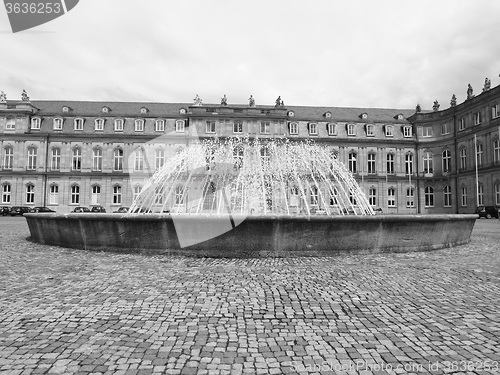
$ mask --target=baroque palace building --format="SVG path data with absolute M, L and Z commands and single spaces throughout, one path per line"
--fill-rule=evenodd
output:
M 470 85 L 465 102 L 457 104 L 454 95 L 449 109 L 439 110 L 439 104 L 435 101 L 433 111 L 397 109 L 285 106 L 279 98 L 272 106 L 256 105 L 252 97 L 247 105 L 230 105 L 224 95 L 221 104 L 203 104 L 198 95 L 193 103 L 157 103 L 30 100 L 24 90 L 20 101 L 7 100 L 5 94 L 0 95 L 0 189 L 2 206 L 46 206 L 62 213 L 70 212 L 77 206 L 103 205 L 109 213 L 122 206 L 129 206 L 148 178 L 181 148 L 201 139 L 236 137 L 309 140 L 326 145 L 352 172 L 374 208 L 381 208 L 384 213 L 472 213 L 478 204 L 500 205 L 500 87 L 491 88 L 486 83 L 482 93 L 474 97 Z

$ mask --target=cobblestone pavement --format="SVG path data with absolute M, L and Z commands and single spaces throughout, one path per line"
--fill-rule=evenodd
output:
M 471 244 L 455 248 L 419 253 L 284 259 L 207 259 L 87 252 L 34 244 L 27 241 L 29 232 L 24 218 L 0 217 L 0 373 L 4 374 L 100 374 L 104 373 L 123 374 L 328 374 L 500 374 L 500 220 L 477 220 Z

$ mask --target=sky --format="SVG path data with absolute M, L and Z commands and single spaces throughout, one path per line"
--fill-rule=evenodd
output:
M 205 103 L 218 103 L 225 94 L 229 104 L 246 104 L 252 94 L 257 104 L 273 105 L 279 94 L 286 105 L 414 109 L 417 103 L 424 109 L 432 109 L 433 101 L 438 100 L 442 109 L 448 108 L 452 94 L 456 94 L 458 103 L 465 101 L 468 83 L 472 85 L 475 95 L 481 93 L 486 76 L 491 79 L 492 87 L 500 85 L 500 0 L 276 0 L 272 1 L 256 0 L 80 0 L 77 6 L 65 15 L 35 28 L 14 34 L 11 30 L 6 10 L 0 7 L 0 90 L 7 94 L 8 99 L 20 99 L 23 88 L 33 100 L 74 100 L 190 103 L 197 93 Z

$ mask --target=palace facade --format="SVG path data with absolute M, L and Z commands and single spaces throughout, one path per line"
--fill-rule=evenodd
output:
M 500 205 L 500 85 L 474 96 L 469 93 L 467 100 L 459 104 L 452 101 L 450 109 L 440 110 L 436 102 L 432 112 L 398 109 L 285 106 L 279 101 L 273 106 L 256 105 L 251 98 L 249 105 L 230 105 L 224 97 L 220 105 L 202 104 L 198 96 L 194 103 L 165 103 L 54 101 L 30 100 L 24 91 L 20 101 L 6 100 L 5 95 L 0 98 L 0 206 L 46 206 L 61 213 L 71 212 L 76 206 L 103 205 L 109 213 L 123 206 L 129 206 L 148 178 L 181 148 L 201 139 L 232 137 L 287 138 L 291 140 L 309 140 L 326 145 L 351 170 L 373 207 L 382 209 L 383 213 L 472 213 L 478 204 Z

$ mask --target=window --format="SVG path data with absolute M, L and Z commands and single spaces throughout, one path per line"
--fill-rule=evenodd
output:
M 134 185 L 133 196 L 133 200 L 135 201 L 138 197 L 140 194 L 142 190 L 142 186 L 136 185 L 135 187 Z
M 265 166 L 269 165 L 270 161 L 270 153 L 268 148 L 266 147 L 262 147 L 260 150 L 260 152 L 262 163 Z
M 11 185 L 8 183 L 6 183 L 2 185 L 2 203 L 5 204 L 10 204 L 11 202 Z
M 387 198 L 387 203 L 388 207 L 396 207 L 396 193 L 395 188 L 391 187 L 389 189 L 388 187 Z
M 54 184 L 52 185 L 50 185 L 49 194 L 49 204 L 54 205 L 58 204 L 59 196 L 59 186 Z
M 394 154 L 390 153 L 388 154 L 387 155 L 387 174 L 394 174 L 395 172 L 395 158 Z
M 15 124 L 16 126 L 15 119 L 12 118 L 8 118 L 6 122 L 5 130 L 15 130 Z
M 336 132 L 336 124 L 330 123 L 327 124 L 328 135 L 334 135 L 338 134 Z
M 33 184 L 30 184 L 26 185 L 26 203 L 29 204 L 34 204 L 35 200 L 35 188 Z
M 116 119 L 114 122 L 114 130 L 117 131 L 123 131 L 124 129 L 124 120 L 122 119 Z
M 467 153 L 466 148 L 461 148 L 459 152 L 460 162 L 460 167 L 463 171 L 464 170 L 467 168 Z
M 451 186 L 447 185 L 448 186 L 445 186 L 443 191 L 444 203 L 444 207 L 451 207 L 452 205 L 452 197 Z
M 318 206 L 318 188 L 315 186 L 311 186 L 310 191 L 310 204 L 314 206 Z
M 175 124 L 175 131 L 178 133 L 184 133 L 185 131 L 185 121 L 183 120 L 177 120 Z
M 289 130 L 290 134 L 297 135 L 298 133 L 298 124 L 296 123 L 290 123 L 289 126 Z
M 394 133 L 393 135 L 393 126 L 391 125 L 386 125 L 385 128 L 385 133 L 386 137 L 393 137 Z
M 494 186 L 495 198 L 495 203 L 496 205 L 500 205 L 500 183 L 497 182 Z
M 404 137 L 409 138 L 407 137 L 412 137 L 412 127 L 410 126 L 404 126 L 403 129 L 403 133 Z
M 500 141 L 497 139 L 493 141 L 493 160 L 495 164 L 498 164 L 500 161 Z
M 443 173 L 447 173 L 451 172 L 451 154 L 450 150 L 444 150 L 442 153 L 442 169 Z
M 185 190 L 183 186 L 177 186 L 175 189 L 175 205 L 183 205 L 185 200 L 184 199 L 184 192 Z
M 36 147 L 30 146 L 32 147 L 28 147 L 28 151 L 27 168 L 29 170 L 36 170 L 37 162 L 37 151 Z
M 464 207 L 468 206 L 467 205 L 467 189 L 466 187 L 462 187 L 461 190 L 461 205 Z
M 433 156 L 431 152 L 424 152 L 423 159 L 423 172 L 427 174 L 429 174 L 433 173 Z
M 63 106 L 62 109 L 63 112 L 69 112 L 69 107 L 65 106 Z
M 317 135 L 318 133 L 317 128 L 317 124 L 315 123 L 310 123 L 309 126 L 309 135 Z
M 74 119 L 74 130 L 80 131 L 83 130 L 83 124 L 84 120 L 81 118 L 78 118 Z
M 215 133 L 216 129 L 216 125 L 215 121 L 206 121 L 206 133 Z
M 122 202 L 122 187 L 118 185 L 114 185 L 116 186 L 113 186 L 113 204 L 121 204 Z
M 338 206 L 338 192 L 336 188 L 335 187 L 329 190 L 329 202 L 330 206 Z M 298 199 L 298 189 L 297 191 L 297 201 Z
M 458 120 L 458 130 L 460 131 L 464 130 L 466 126 L 465 125 L 465 120 L 462 118 Z
M 95 122 L 95 130 L 98 131 L 103 131 L 104 129 L 104 119 L 96 119 Z
M 3 167 L 5 169 L 12 169 L 13 167 L 13 157 L 14 159 L 13 147 L 11 146 L 7 146 L 4 148 Z
M 58 117 L 53 119 L 53 130 L 62 130 L 63 126 L 63 119 Z
M 483 153 L 483 148 L 482 144 L 478 143 L 476 147 L 476 149 L 477 165 L 480 166 L 482 165 L 483 157 L 482 159 Z
M 355 124 L 348 124 L 347 127 L 348 133 L 347 131 L 348 135 L 349 136 L 355 136 L 356 134 Z
M 478 187 L 478 197 L 477 195 L 478 201 L 478 205 L 484 205 L 484 186 L 481 184 L 479 184 Z
M 123 150 L 119 148 L 118 148 L 114 150 L 113 155 L 113 170 L 116 171 L 122 171 L 123 169 Z
M 52 148 L 51 155 L 51 170 L 60 170 L 61 152 L 60 148 Z
M 155 152 L 155 170 L 159 170 L 160 169 L 164 166 L 165 162 L 165 153 L 164 149 L 160 148 L 157 148 Z
M 433 207 L 434 205 L 434 191 L 432 187 L 428 186 L 426 188 L 425 186 L 424 193 L 425 207 Z
M 136 119 L 135 122 L 135 131 L 138 132 L 143 132 L 144 130 L 144 120 L 142 119 Z
M 357 205 L 357 201 L 353 193 L 353 191 L 349 191 L 349 202 L 353 205 Z
M 377 194 L 376 188 L 374 187 L 370 187 L 369 192 L 369 198 L 368 196 L 369 204 L 372 206 L 376 206 Z
M 372 136 L 376 135 L 374 133 L 374 125 L 370 124 L 368 125 L 366 125 L 366 135 L 368 136 Z
M 165 121 L 163 120 L 156 120 L 155 123 L 155 131 L 160 132 L 161 132 L 165 131 Z
M 92 186 L 91 201 L 91 205 L 99 205 L 101 201 L 101 186 L 97 184 L 93 185 Z
M 449 134 L 450 132 L 450 123 L 443 123 L 441 126 L 441 134 L 444 135 Z
M 136 149 L 134 153 L 134 171 L 143 171 L 144 167 L 144 153 L 142 149 Z
M 406 192 L 406 207 L 409 208 L 413 208 L 414 206 L 414 189 L 411 187 L 407 187 Z
M 498 104 L 491 106 L 492 115 L 492 119 L 496 118 L 500 116 L 500 105 Z
M 357 168 L 356 161 L 357 163 L 356 157 L 357 159 L 357 154 L 353 151 L 351 151 L 348 156 L 348 167 L 350 172 L 355 173 L 357 172 Z
M 409 153 L 408 152 L 405 156 L 405 175 L 413 175 L 413 154 Z
M 102 149 L 100 148 L 95 148 L 93 149 L 92 164 L 92 170 L 95 171 L 101 171 L 102 169 Z
M 37 117 L 31 119 L 31 129 L 38 130 L 40 129 L 41 121 L 41 119 Z
M 424 126 L 426 127 L 422 127 L 422 136 L 425 137 L 432 137 L 433 133 L 432 131 L 432 127 L 430 126 Z
M 233 124 L 233 133 L 242 133 L 243 131 L 243 122 L 239 120 L 235 120 Z
M 478 125 L 481 124 L 482 120 L 481 112 L 479 111 L 480 112 L 476 112 L 473 114 L 474 124 L 474 125 Z
M 368 156 L 368 166 L 367 171 L 368 169 L 368 174 L 375 174 L 376 172 L 376 154 L 372 153 L 369 153 Z
M 236 170 L 242 167 L 243 163 L 244 152 L 243 147 L 237 147 L 233 149 L 233 157 L 235 161 L 234 168 L 235 166 L 235 170 Z
M 80 189 L 79 185 L 72 185 L 71 188 L 71 204 L 79 204 L 80 202 Z
M 79 147 L 75 147 L 72 152 L 72 170 L 81 170 L 81 166 L 82 156 L 81 150 Z
M 263 134 L 269 134 L 270 132 L 270 122 L 261 122 L 260 127 L 260 133 Z

